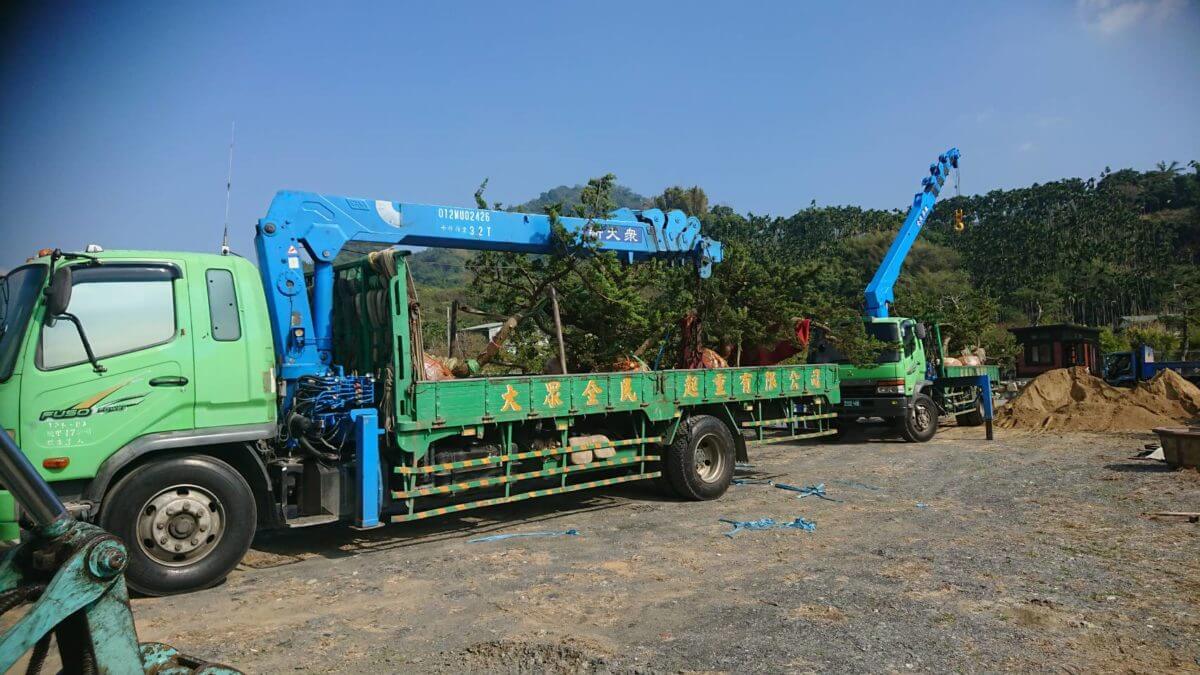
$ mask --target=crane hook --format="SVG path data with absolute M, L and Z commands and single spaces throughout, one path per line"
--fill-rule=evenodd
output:
M 965 229 L 964 220 L 964 213 L 962 209 L 956 209 L 954 212 L 954 223 L 953 227 L 956 232 L 961 232 Z

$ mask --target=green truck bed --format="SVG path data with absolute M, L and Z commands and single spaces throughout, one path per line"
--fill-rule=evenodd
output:
M 1000 381 L 999 366 L 986 365 L 984 366 L 943 366 L 944 377 L 952 378 L 957 377 L 978 376 L 987 374 L 994 386 Z
M 687 370 L 504 377 L 415 382 L 411 415 L 397 418 L 394 438 L 406 457 L 391 469 L 401 488 L 388 493 L 394 501 L 390 519 L 394 522 L 416 520 L 476 508 L 660 476 L 660 448 L 671 443 L 686 412 L 710 414 L 726 422 L 738 438 L 767 442 L 835 434 L 827 421 L 836 415 L 827 407 L 840 401 L 838 366 L 827 364 Z M 432 463 L 430 448 L 441 439 L 488 438 L 502 450 L 484 457 Z M 515 443 L 515 437 L 539 421 L 555 429 L 556 441 L 536 447 Z M 599 442 L 578 443 L 579 428 L 597 429 L 597 425 L 616 431 Z M 610 451 L 604 460 L 572 465 L 569 454 L 590 451 Z M 491 470 L 463 481 L 452 474 L 466 470 Z M 486 490 L 492 495 L 478 500 L 464 495 Z

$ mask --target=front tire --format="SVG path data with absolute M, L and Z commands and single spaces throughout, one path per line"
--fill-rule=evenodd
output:
M 909 442 L 922 443 L 931 440 L 936 433 L 938 424 L 938 414 L 936 405 L 930 397 L 924 394 L 919 393 L 914 396 L 904 417 L 900 428 L 902 436 Z
M 240 561 L 248 549 L 254 536 L 257 517 L 254 496 L 246 480 L 226 462 L 208 456 L 185 456 L 153 461 L 138 467 L 122 478 L 109 492 L 102 507 L 100 525 L 126 542 L 129 558 L 126 579 L 129 587 L 145 595 L 166 595 L 208 588 L 221 582 Z
M 668 449 L 664 469 L 666 475 L 676 494 L 683 498 L 691 500 L 710 500 L 718 498 L 728 489 L 733 476 L 736 457 L 733 437 L 728 427 L 717 418 L 707 415 L 696 415 L 686 421 L 686 429 L 681 429 Z

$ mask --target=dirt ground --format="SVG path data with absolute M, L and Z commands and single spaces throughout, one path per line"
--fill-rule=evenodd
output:
M 739 474 L 802 485 L 824 482 L 834 503 L 762 485 L 734 486 L 722 500 L 695 504 L 661 498 L 649 485 L 553 498 L 363 533 L 336 527 L 293 531 L 263 539 L 225 585 L 187 596 L 133 601 L 140 635 L 251 672 L 521 672 L 1068 671 L 1200 671 L 1200 524 L 1146 517 L 1144 512 L 1200 509 L 1200 474 L 1128 459 L 1150 435 L 1029 434 L 999 430 L 996 442 L 983 442 L 980 430 L 948 429 L 927 445 L 859 440 L 831 444 L 783 445 L 752 449 L 753 472 Z M 745 531 L 730 539 L 718 518 L 791 520 L 798 515 L 816 521 L 816 530 Z M 469 543 L 477 535 L 571 529 L 581 535 Z

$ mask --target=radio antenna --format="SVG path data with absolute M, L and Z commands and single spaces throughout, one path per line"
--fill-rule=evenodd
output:
M 227 255 L 231 252 L 228 239 L 229 223 L 229 214 L 231 195 L 232 169 L 234 150 L 235 126 L 235 122 L 231 122 L 231 138 L 229 148 L 228 173 L 227 174 L 225 215 L 224 224 L 224 230 L 221 251 L 221 255 Z

